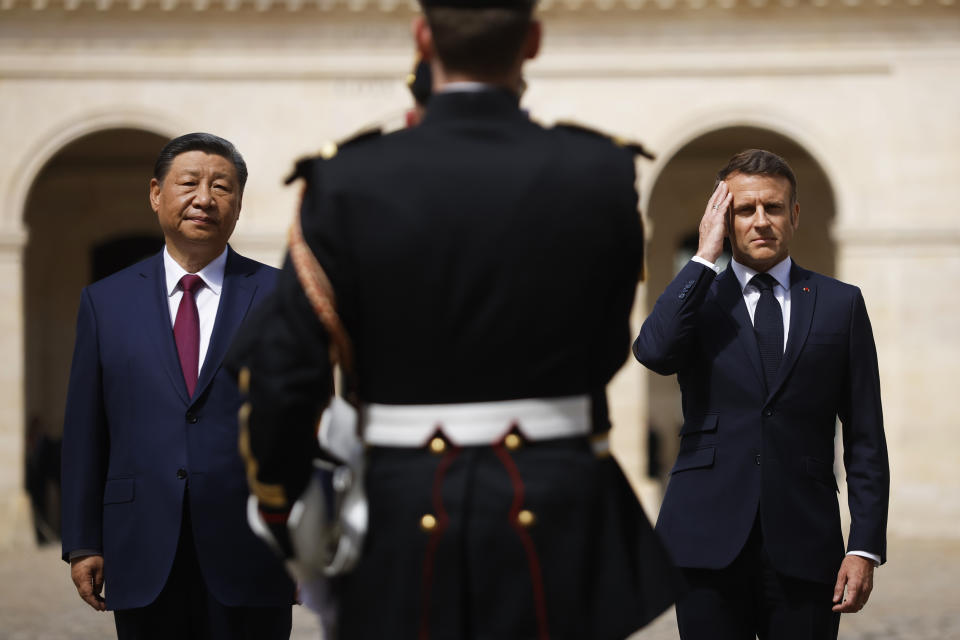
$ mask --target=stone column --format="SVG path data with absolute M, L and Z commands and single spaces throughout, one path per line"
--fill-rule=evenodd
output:
M 836 234 L 841 243 L 837 266 L 841 279 L 857 284 L 863 291 L 878 349 L 885 426 L 891 469 L 891 493 L 889 533 L 900 536 L 957 538 L 960 533 L 960 468 L 957 464 L 958 425 L 956 380 L 960 379 L 960 335 L 957 331 L 958 302 L 953 292 L 960 277 L 960 228 L 920 226 L 916 228 L 861 229 L 840 228 Z
M 27 237 L 23 230 L 13 231 L 0 231 L 0 352 L 3 356 L 0 366 L 0 548 L 21 547 L 33 544 L 30 503 L 24 488 L 24 449 L 25 441 L 24 418 L 24 342 L 22 253 Z

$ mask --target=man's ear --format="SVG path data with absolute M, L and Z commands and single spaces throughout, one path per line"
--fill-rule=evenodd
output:
M 420 59 L 428 62 L 434 59 L 435 51 L 431 28 L 425 16 L 421 14 L 415 17 L 412 22 L 411 28 L 416 50 Z
M 538 20 L 533 20 L 530 25 L 524 46 L 523 53 L 523 60 L 530 60 L 536 58 L 539 53 L 542 43 L 543 32 L 542 23 Z
M 149 187 L 149 198 L 152 210 L 157 214 L 159 210 L 159 205 L 161 186 L 160 182 L 156 178 L 152 178 Z
M 799 227 L 800 207 L 799 203 L 795 203 L 793 207 L 792 213 L 791 220 L 794 231 Z

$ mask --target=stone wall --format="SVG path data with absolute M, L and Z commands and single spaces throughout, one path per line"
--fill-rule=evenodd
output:
M 960 535 L 960 430 L 951 387 L 960 377 L 960 334 L 953 330 L 960 305 L 949 293 L 960 280 L 960 56 L 960 12 L 952 0 L 779 0 L 568 0 L 543 3 L 546 34 L 543 56 L 530 66 L 525 106 L 542 122 L 572 119 L 642 141 L 659 155 L 655 162 L 641 164 L 642 201 L 653 243 L 663 242 L 666 225 L 651 207 L 651 194 L 678 152 L 708 134 L 733 127 L 751 127 L 779 135 L 807 153 L 832 189 L 832 223 L 814 211 L 803 218 L 827 224 L 836 276 L 863 287 L 878 342 L 893 479 L 892 531 L 920 535 Z M 165 136 L 210 129 L 234 141 L 247 158 L 251 174 L 234 245 L 253 256 L 277 264 L 298 191 L 280 186 L 294 159 L 373 122 L 398 122 L 410 99 L 402 82 L 413 61 L 408 24 L 413 15 L 409 1 L 195 0 L 0 0 L 0 205 L 0 323 L 4 355 L 0 371 L 0 543 L 12 541 L 25 516 L 21 485 L 25 410 L 24 326 L 37 311 L 24 307 L 22 254 L 28 240 L 25 219 L 28 196 L 44 166 L 72 141 L 91 133 L 131 127 Z M 650 511 L 655 512 L 661 485 L 646 477 L 646 437 L 651 405 L 648 375 L 630 360 L 611 386 L 615 449 Z M 637 329 L 667 274 L 657 272 L 640 290 L 634 318 Z M 664 215 L 700 216 L 684 192 L 662 199 Z M 812 266 L 820 246 L 796 258 Z M 59 324 L 49 343 L 69 342 Z M 699 190 L 715 169 L 704 165 Z M 43 311 L 74 317 L 75 308 Z

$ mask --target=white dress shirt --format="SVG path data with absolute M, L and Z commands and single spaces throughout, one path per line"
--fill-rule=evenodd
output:
M 776 281 L 773 292 L 775 297 L 780 305 L 783 316 L 784 338 L 784 350 L 786 348 L 789 331 L 791 306 L 790 281 L 791 259 L 789 256 L 767 271 Z M 731 259 L 731 266 L 740 286 L 751 322 L 753 322 L 756 308 L 760 295 L 759 289 L 749 283 L 758 272 Z M 881 559 L 879 555 L 864 551 L 856 550 L 850 550 L 846 555 L 856 555 L 872 560 L 875 566 L 879 566 Z M 719 269 L 716 265 L 698 256 L 694 256 L 692 260 L 709 268 L 719 274 Z
M 195 274 L 202 279 L 204 286 L 197 290 L 194 295 L 198 310 L 200 334 L 198 372 L 202 370 L 205 358 L 210 342 L 221 297 L 227 254 L 227 248 L 222 253 L 205 267 Z M 183 291 L 179 284 L 182 277 L 189 273 L 173 259 L 165 246 L 163 253 L 166 287 L 171 323 L 173 328 Z

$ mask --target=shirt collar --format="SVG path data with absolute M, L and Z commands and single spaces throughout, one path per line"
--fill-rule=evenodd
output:
M 438 93 L 451 93 L 458 92 L 473 93 L 492 90 L 496 90 L 498 86 L 482 82 L 468 81 L 460 81 L 445 84 Z
M 228 250 L 225 248 L 221 254 L 197 273 L 203 281 L 206 287 L 216 295 L 220 295 L 223 283 Z M 182 277 L 189 273 L 170 256 L 166 245 L 163 251 L 163 255 L 167 296 L 171 296 L 176 291 Z
M 792 259 L 788 256 L 766 272 L 777 281 L 780 286 L 789 291 L 790 283 L 790 272 L 792 264 Z M 731 259 L 731 267 L 740 285 L 741 290 L 745 289 L 752 279 L 758 272 L 751 268 L 741 264 L 734 259 Z

